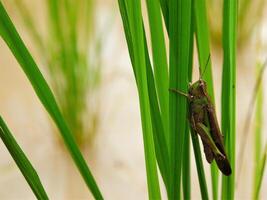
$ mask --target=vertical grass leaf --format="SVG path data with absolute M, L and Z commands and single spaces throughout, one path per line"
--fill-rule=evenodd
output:
M 153 60 L 154 74 L 157 91 L 160 106 L 160 110 L 162 114 L 162 118 L 164 126 L 165 133 L 168 134 L 169 118 L 169 101 L 168 96 L 169 90 L 168 92 L 169 87 L 168 82 L 169 78 L 168 77 L 168 70 L 166 50 L 162 22 L 160 10 L 160 5 L 158 0 L 146 0 L 147 7 L 149 19 L 150 31 L 152 47 L 153 56 Z M 167 135 L 165 137 L 168 139 Z
M 138 88 L 141 117 L 142 125 L 145 156 L 147 176 L 148 191 L 150 199 L 161 199 L 158 177 L 157 171 L 156 158 L 153 137 L 150 108 L 147 80 L 146 69 L 146 63 L 144 42 L 144 38 L 142 18 L 141 11 L 141 4 L 140 0 L 134 1 L 136 0 L 124 1 L 119 2 L 119 5 L 123 5 L 126 9 L 126 16 L 128 16 L 128 20 L 132 44 L 133 62 L 135 67 L 134 68 Z
M 187 91 L 188 85 L 188 69 L 189 65 L 190 49 L 191 8 L 191 0 L 186 1 L 176 0 L 170 0 L 169 3 L 169 40 L 170 45 L 169 50 L 169 79 L 170 88 L 174 88 L 183 91 Z M 170 102 L 169 106 L 170 112 L 170 117 L 169 118 L 170 124 L 169 128 L 170 132 L 169 139 L 170 137 L 170 188 L 170 199 L 180 199 L 180 187 L 183 150 L 184 138 L 185 133 L 186 129 L 187 117 L 187 99 L 180 95 L 175 94 L 170 91 Z
M 168 186 L 167 188 L 168 180 L 169 158 L 169 154 L 163 127 L 159 105 L 155 86 L 153 73 L 149 57 L 145 34 L 144 35 L 144 43 L 146 60 L 146 64 L 147 80 L 149 96 L 150 105 L 151 119 L 152 124 L 156 156 L 160 171 L 162 175 L 167 190 L 168 192 Z M 118 1 L 123 24 L 123 25 L 129 53 L 133 69 L 136 81 L 137 80 L 136 67 L 134 61 L 133 47 L 132 42 L 132 38 L 129 27 L 129 21 L 128 17 L 125 2 L 122 0 Z
M 194 0 L 195 28 L 197 45 L 199 62 L 200 64 L 200 69 L 199 74 L 203 75 L 203 79 L 207 82 L 208 87 L 207 89 L 213 103 L 215 106 L 214 95 L 214 91 L 212 75 L 211 61 L 208 62 L 207 67 L 206 66 L 207 61 L 210 55 L 210 50 L 209 29 L 207 17 L 206 1 L 204 0 L 196 0 L 195 2 Z M 215 162 L 212 162 L 211 166 L 212 188 L 213 199 L 216 200 L 218 197 L 218 169 Z
M 225 148 L 227 155 L 228 153 L 230 163 L 232 168 L 232 173 L 230 177 L 223 176 L 222 185 L 222 199 L 227 199 L 231 200 L 234 199 L 235 179 L 235 148 L 236 126 L 236 91 L 235 87 L 236 83 L 236 50 L 237 20 L 237 16 L 238 4 L 237 0 L 224 0 L 223 11 L 223 64 L 222 87 L 222 133 L 224 133 L 225 143 Z

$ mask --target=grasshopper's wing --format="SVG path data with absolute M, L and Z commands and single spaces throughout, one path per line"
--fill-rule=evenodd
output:
M 211 136 L 217 147 L 221 152 L 225 157 L 226 155 L 226 153 L 224 147 L 223 141 L 223 137 L 220 130 L 216 114 L 215 109 L 212 103 L 211 102 L 209 97 L 207 95 L 208 101 L 211 103 L 207 104 L 207 114 L 210 127 L 210 130 Z

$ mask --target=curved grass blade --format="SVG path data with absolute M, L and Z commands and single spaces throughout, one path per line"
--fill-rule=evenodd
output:
M 48 200 L 48 197 L 41 182 L 37 173 L 32 165 L 26 156 L 23 151 L 17 143 L 11 132 L 9 130 L 7 126 L 1 116 L 0 117 L 0 136 L 3 142 L 7 148 L 10 154 L 13 158 L 21 172 L 31 188 L 37 199 L 42 200 Z
M 231 200 L 234 199 L 235 181 L 235 148 L 236 126 L 236 91 L 235 87 L 236 83 L 236 48 L 237 26 L 237 16 L 238 4 L 237 0 L 224 0 L 223 11 L 223 65 L 222 88 L 222 133 L 224 134 L 225 144 L 225 148 L 226 152 L 229 157 L 230 164 L 232 168 L 232 175 L 228 177 L 223 176 L 222 185 L 222 199 L 227 199 Z
M 157 160 L 161 174 L 167 190 L 168 191 L 167 183 L 168 185 L 169 154 L 168 149 L 165 137 L 164 132 L 158 100 L 155 86 L 153 73 L 149 56 L 148 51 L 145 35 L 144 32 L 144 42 L 146 62 L 147 82 L 149 90 L 148 89 L 151 115 L 151 119 L 153 131 L 153 136 Z M 127 12 L 125 3 L 123 0 L 119 0 L 118 2 L 123 23 L 125 35 L 128 47 L 128 49 L 133 69 L 135 76 L 137 82 L 136 67 L 134 61 L 134 57 L 131 32 L 130 32 Z
M 145 48 L 144 43 L 144 36 L 141 11 L 141 4 L 140 0 L 131 0 L 129 1 L 119 0 L 119 3 L 123 20 L 123 22 L 126 22 L 126 26 L 130 29 L 125 31 L 127 36 L 129 34 L 131 39 L 127 39 L 130 43 L 132 50 L 128 50 L 133 53 L 132 59 L 134 71 L 138 88 L 141 117 L 143 132 L 143 138 L 145 154 L 147 177 L 148 191 L 150 199 L 161 199 L 157 170 L 156 162 L 156 158 L 153 137 L 153 133 L 151 121 L 150 105 L 149 100 L 147 79 L 146 64 Z
M 168 183 L 170 174 L 169 173 L 169 153 L 166 139 L 163 126 L 162 119 L 159 107 L 154 80 L 153 73 L 148 53 L 147 45 L 146 41 L 145 43 L 146 65 L 147 72 L 147 76 L 149 92 L 150 107 L 153 132 L 153 136 L 158 165 L 162 175 L 163 180 L 165 184 L 168 195 L 169 195 L 169 187 Z
M 206 82 L 208 86 L 208 88 L 207 89 L 213 103 L 215 106 L 214 95 L 214 91 L 212 75 L 212 71 L 211 62 L 208 62 L 207 67 L 205 70 L 207 60 L 210 54 L 210 50 L 209 29 L 207 17 L 206 1 L 204 0 L 195 0 L 194 3 L 195 25 L 196 39 L 197 43 L 198 55 L 200 66 L 200 74 L 203 74 L 203 78 Z M 212 188 L 213 199 L 215 200 L 218 199 L 218 169 L 215 162 L 214 161 L 211 165 Z
M 148 13 L 150 30 L 153 58 L 153 64 L 155 83 L 157 91 L 160 108 L 162 116 L 162 119 L 165 131 L 164 131 L 166 138 L 168 142 L 168 136 L 169 130 L 168 132 L 169 120 L 169 97 L 168 72 L 167 58 L 166 51 L 164 35 L 160 10 L 160 5 L 158 0 L 146 0 L 147 9 Z
M 44 106 L 58 127 L 63 138 L 64 142 L 68 149 L 72 157 L 84 180 L 90 190 L 96 199 L 103 199 L 102 195 L 79 149 L 77 145 L 74 140 L 74 138 L 69 129 L 63 118 L 52 92 L 32 57 L 21 39 L 8 15 L 1 2 L 0 3 L 0 34 L 16 58 L 23 70 L 26 75 L 30 81 L 37 95 Z

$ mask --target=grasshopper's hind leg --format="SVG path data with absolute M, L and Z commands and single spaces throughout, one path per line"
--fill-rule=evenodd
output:
M 206 137 L 205 134 L 202 134 L 202 130 L 200 133 L 199 131 L 196 124 L 193 116 L 190 117 L 190 122 L 191 126 L 194 131 L 193 135 L 194 134 L 199 134 L 201 138 L 201 139 L 204 149 L 205 156 L 208 163 L 211 163 L 213 161 L 214 157 L 212 149 L 210 147 L 209 142 L 206 142 L 210 139 Z
M 219 168 L 222 172 L 224 175 L 229 176 L 231 173 L 231 169 L 230 164 L 226 156 L 222 153 L 220 151 L 217 147 L 209 134 L 209 128 L 205 126 L 205 125 L 201 123 L 197 123 L 196 126 L 197 132 L 199 133 L 204 145 L 204 140 L 209 147 L 212 151 L 217 164 Z M 207 154 L 206 157 L 207 159 Z M 205 146 L 204 147 L 205 149 Z
M 216 146 L 214 142 L 209 134 L 210 129 L 208 127 L 201 123 L 197 123 L 196 125 L 196 129 L 201 138 L 210 148 L 215 156 L 220 155 L 220 153 L 223 157 L 224 156 L 219 150 Z

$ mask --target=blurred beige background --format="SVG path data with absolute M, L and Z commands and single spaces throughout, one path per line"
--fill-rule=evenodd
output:
M 114 18 L 113 24 L 108 33 L 104 50 L 103 82 L 101 86 L 101 126 L 94 145 L 86 150 L 84 154 L 106 199 L 147 199 L 146 179 L 141 128 L 137 91 L 130 63 L 116 0 L 101 0 L 98 6 L 98 26 L 103 26 L 103 22 L 110 18 Z M 65 148 L 60 145 L 54 134 L 49 118 L 15 59 L 5 44 L 0 39 L 0 112 L 14 134 L 18 142 L 26 153 L 38 172 L 48 194 L 51 199 L 88 199 L 89 193 L 69 156 L 66 153 Z M 247 109 L 254 83 L 254 56 L 252 43 L 248 48 L 239 53 L 237 76 L 237 143 L 241 137 Z M 4 146 L 0 141 L 0 199 L 35 199 L 29 187 Z M 250 137 L 245 154 L 246 154 L 242 171 L 241 180 L 236 193 L 236 199 L 250 199 L 251 191 L 253 162 L 251 162 L 253 141 Z M 214 66 L 214 77 L 216 88 L 217 109 L 219 114 L 219 109 L 222 54 L 215 50 L 212 54 Z M 10 3 L 5 3 L 11 16 L 28 47 L 35 53 L 24 27 L 18 21 L 18 16 Z M 200 194 L 195 164 L 192 158 L 192 199 L 200 199 Z M 32 2 L 36 16 L 42 17 L 42 8 L 39 4 L 40 0 Z M 262 186 L 263 193 L 266 198 L 267 177 L 265 171 L 264 182 Z M 209 166 L 205 161 L 206 173 L 209 174 Z M 262 54 L 263 59 L 267 57 L 266 51 Z M 40 64 L 42 72 L 46 74 L 44 68 Z M 263 33 L 267 33 L 266 24 Z M 266 125 L 264 134 L 266 138 Z M 267 41 L 266 35 L 263 41 Z M 197 61 L 193 66 L 197 67 Z M 237 144 L 237 152 L 240 144 Z M 194 80 L 198 78 L 196 74 Z

